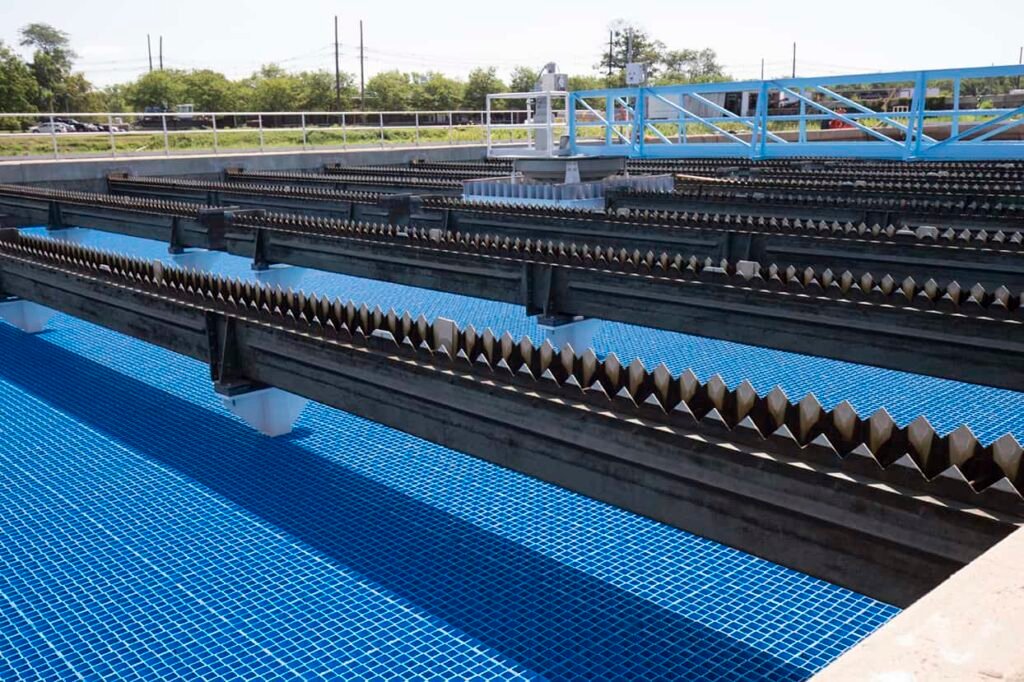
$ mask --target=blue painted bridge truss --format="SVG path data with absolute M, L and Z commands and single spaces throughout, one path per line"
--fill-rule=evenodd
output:
M 864 74 L 838 76 L 577 91 L 566 95 L 566 125 L 572 151 L 578 154 L 624 156 L 635 158 L 727 157 L 761 159 L 803 157 L 831 157 L 924 160 L 1024 160 L 1024 93 L 988 94 L 1009 89 L 994 87 L 999 81 L 1019 89 L 1024 65 Z

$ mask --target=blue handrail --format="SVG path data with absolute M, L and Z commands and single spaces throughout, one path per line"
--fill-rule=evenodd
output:
M 1001 108 L 963 108 L 961 90 L 965 79 L 1022 78 L 1024 65 L 1002 66 L 875 73 L 834 76 L 574 91 L 568 97 L 570 145 L 575 154 L 625 156 L 635 158 L 738 157 L 748 158 L 825 157 L 957 160 L 1024 159 L 1024 96 Z M 900 111 L 875 111 L 864 97 L 837 89 L 846 86 L 867 86 L 872 91 L 901 89 L 909 93 L 910 104 Z M 929 109 L 928 87 L 938 81 L 949 82 L 952 94 L 934 109 Z M 736 111 L 725 108 L 725 95 L 742 98 L 743 106 L 755 99 L 752 109 Z M 784 111 L 772 101 L 798 106 L 799 113 Z M 808 127 L 811 122 L 832 123 L 819 133 Z M 595 127 L 605 129 L 600 138 L 589 137 L 586 132 Z M 689 128 L 694 125 L 709 134 L 695 135 Z M 723 124 L 738 126 L 730 131 Z

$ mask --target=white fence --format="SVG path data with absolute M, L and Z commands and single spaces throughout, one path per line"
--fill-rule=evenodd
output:
M 521 139 L 526 146 L 511 151 L 518 156 L 553 157 L 559 154 L 558 144 L 560 136 L 567 131 L 567 113 L 568 93 L 564 91 L 537 91 L 513 93 L 495 93 L 486 95 L 486 140 L 488 157 L 495 155 L 495 146 L 507 145 L 509 138 Z M 511 110 L 499 108 L 509 102 L 525 103 L 524 117 L 505 116 Z
M 71 158 L 193 154 L 388 147 L 393 146 L 487 144 L 488 140 L 487 111 L 450 110 L 446 111 L 308 112 L 192 112 L 140 113 L 136 112 L 26 113 L 0 113 L 0 159 L 19 159 L 28 157 Z M 492 119 L 511 124 L 527 121 L 530 112 L 521 110 L 490 111 Z M 491 144 L 521 144 L 526 141 L 511 127 L 491 140 Z

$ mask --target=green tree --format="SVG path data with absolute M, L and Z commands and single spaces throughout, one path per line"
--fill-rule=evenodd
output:
M 538 71 L 526 66 L 517 66 L 512 72 L 510 77 L 509 86 L 510 91 L 515 92 L 532 92 L 538 78 Z
M 408 108 L 412 98 L 413 88 L 409 74 L 394 70 L 377 73 L 367 81 L 365 90 L 366 102 L 364 108 L 383 111 L 402 111 Z
M 422 74 L 412 74 L 413 87 L 410 104 L 415 110 L 430 111 L 439 111 L 450 110 L 458 108 L 463 97 L 464 85 L 461 81 L 449 77 L 439 72 L 429 72 Z
M 64 80 L 64 105 L 67 111 L 80 112 L 98 111 L 101 107 L 104 99 L 95 90 L 90 82 L 86 79 L 82 73 L 73 73 Z
M 126 88 L 124 95 L 126 101 L 136 110 L 142 111 L 148 108 L 173 109 L 176 104 L 185 103 L 186 88 L 185 83 L 186 73 L 179 70 L 151 71 L 140 77 Z
M 606 83 L 605 78 L 599 76 L 582 74 L 580 75 L 570 75 L 568 79 L 568 89 L 571 91 L 576 91 L 598 89 L 604 88 Z
M 67 79 L 71 76 L 73 61 L 77 56 L 71 48 L 68 34 L 48 24 L 42 23 L 32 23 L 19 30 L 20 46 L 34 48 L 31 69 L 39 87 L 38 100 L 39 107 L 54 110 L 58 108 L 67 109 L 69 105 L 67 87 Z
M 101 104 L 98 108 L 103 111 L 112 112 L 125 112 L 129 107 L 127 100 L 127 92 L 128 86 L 121 84 L 113 84 L 105 87 L 97 93 L 100 99 Z
M 181 92 L 176 94 L 180 99 L 180 103 L 189 103 L 194 105 L 194 110 L 202 112 L 216 112 L 237 110 L 240 104 L 241 96 L 239 86 L 220 73 L 212 70 L 205 69 L 192 71 L 181 75 Z
M 334 74 L 323 70 L 302 72 L 295 75 L 297 94 L 296 108 L 306 111 L 328 111 L 336 109 L 336 97 L 335 78 Z M 353 83 L 354 79 L 352 75 L 343 72 L 340 76 L 341 94 L 341 110 L 349 109 L 356 93 Z
M 464 108 L 472 110 L 483 110 L 486 106 L 486 95 L 493 93 L 503 92 L 507 90 L 506 85 L 496 76 L 496 67 L 479 67 L 474 69 L 469 73 L 465 87 L 462 103 Z M 504 108 L 504 103 L 500 100 L 495 103 L 495 108 Z
M 267 64 L 245 81 L 243 88 L 246 95 L 247 108 L 254 111 L 293 111 L 298 97 L 298 85 L 295 79 L 289 76 L 286 71 L 276 64 Z
M 38 85 L 29 66 L 0 40 L 0 112 L 28 112 L 35 111 L 39 97 L 39 90 Z
M 603 47 L 601 60 L 594 68 L 605 74 L 611 69 L 612 75 L 609 86 L 621 86 L 625 84 L 624 70 L 629 58 L 629 47 L 632 43 L 632 61 L 648 64 L 648 73 L 652 78 L 656 77 L 662 65 L 665 46 L 661 41 L 654 39 L 640 26 L 620 19 L 613 22 L 609 29 L 613 31 L 612 49 L 610 55 L 606 43 Z
M 729 80 L 729 76 L 725 72 L 724 68 L 718 63 L 715 51 L 709 48 L 699 50 L 689 49 L 669 50 L 664 53 L 662 60 L 663 70 L 656 80 L 656 84 L 677 84 L 715 82 Z

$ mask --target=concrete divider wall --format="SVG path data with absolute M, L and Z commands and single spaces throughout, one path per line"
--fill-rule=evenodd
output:
M 0 162 L 0 184 L 34 184 L 86 191 L 106 191 L 105 177 L 110 173 L 125 172 L 135 175 L 185 176 L 218 179 L 225 168 L 238 166 L 253 170 L 312 170 L 322 168 L 325 164 L 338 163 L 351 166 L 402 163 L 418 158 L 440 161 L 458 161 L 481 160 L 487 153 L 484 145 L 455 145 L 451 146 L 420 146 L 343 150 L 295 150 L 260 153 L 247 152 L 215 154 L 75 159 L 62 160 L 30 158 L 24 160 Z
M 1024 529 L 1020 529 L 980 556 L 842 656 L 813 678 L 812 682 L 952 682 L 983 681 L 1024 682 L 1024 575 L 1020 569 L 1024 560 Z

